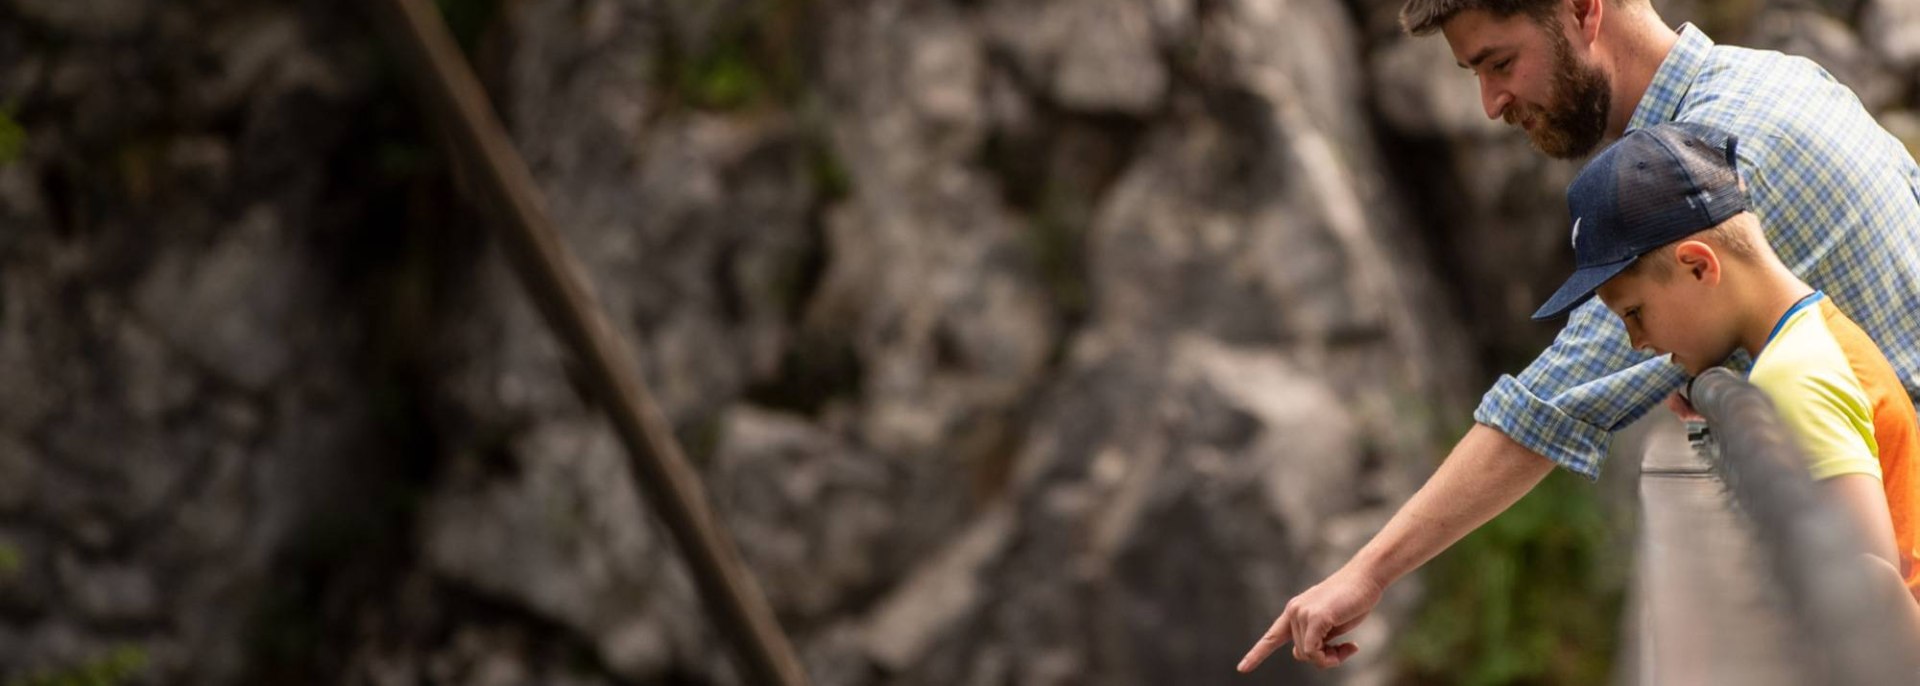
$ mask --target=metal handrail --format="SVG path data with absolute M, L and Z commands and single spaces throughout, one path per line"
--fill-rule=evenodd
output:
M 1874 592 L 1867 568 L 1858 560 L 1866 551 L 1860 531 L 1819 490 L 1807 471 L 1808 460 L 1764 393 L 1734 372 L 1719 367 L 1698 375 L 1688 386 L 1691 403 L 1708 421 L 1711 433 L 1708 461 L 1740 509 L 1754 524 L 1759 545 L 1787 599 L 1790 619 L 1799 639 L 1795 658 L 1826 683 L 1846 685 L 1913 684 L 1920 666 L 1902 638 L 1907 636 L 1905 608 L 1882 601 Z

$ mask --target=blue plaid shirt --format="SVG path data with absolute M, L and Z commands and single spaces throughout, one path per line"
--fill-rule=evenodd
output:
M 1854 94 L 1811 60 L 1773 52 L 1716 45 L 1696 27 L 1682 25 L 1678 42 L 1663 62 L 1629 122 L 1629 131 L 1673 120 L 1712 125 L 1738 136 L 1737 157 L 1755 210 L 1780 258 L 1812 287 L 1826 291 L 1881 347 L 1912 396 L 1920 390 L 1920 170 L 1904 145 L 1878 125 Z M 1503 375 L 1483 398 L 1473 417 L 1576 473 L 1596 479 L 1612 433 L 1646 413 L 1683 382 L 1685 374 L 1666 360 L 1632 351 L 1622 323 L 1596 300 L 1577 308 L 1555 342 L 1517 376 Z

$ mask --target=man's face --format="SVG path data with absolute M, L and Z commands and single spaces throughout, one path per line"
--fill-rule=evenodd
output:
M 1726 309 L 1712 306 L 1710 289 L 1683 268 L 1676 266 L 1663 275 L 1648 273 L 1623 274 L 1608 281 L 1596 291 L 1596 297 L 1625 324 L 1632 347 L 1657 355 L 1666 354 L 1691 377 L 1726 360 L 1737 346 L 1729 324 L 1716 315 Z M 1661 259 L 1661 252 L 1656 252 L 1641 259 Z
M 1556 21 L 1540 21 L 1522 14 L 1500 19 L 1482 10 L 1460 12 L 1441 27 L 1460 65 L 1477 75 L 1486 115 L 1523 128 L 1536 148 L 1550 157 L 1563 159 L 1580 158 L 1591 152 L 1604 137 L 1612 92 L 1605 72 L 1580 60 Z

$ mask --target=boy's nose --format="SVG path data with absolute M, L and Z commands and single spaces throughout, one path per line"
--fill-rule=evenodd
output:
M 1652 352 L 1652 347 L 1646 339 L 1639 327 L 1629 323 L 1627 326 L 1630 344 L 1635 351 Z

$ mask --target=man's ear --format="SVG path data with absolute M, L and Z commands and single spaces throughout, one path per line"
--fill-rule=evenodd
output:
M 1710 286 L 1719 284 L 1722 274 L 1722 266 L 1717 254 L 1709 244 L 1696 240 L 1685 240 L 1676 245 L 1673 254 L 1673 258 L 1686 275 Z
M 1569 5 L 1574 21 L 1572 25 L 1580 36 L 1590 45 L 1597 40 L 1599 28 L 1603 18 L 1604 8 L 1608 0 L 1565 0 Z

